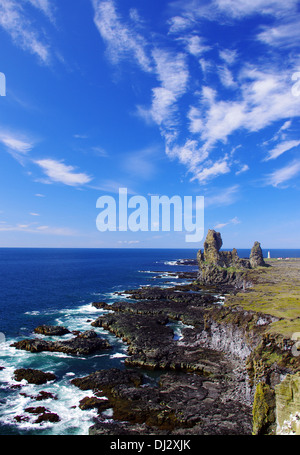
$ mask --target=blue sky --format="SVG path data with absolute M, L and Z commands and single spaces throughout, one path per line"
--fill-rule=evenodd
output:
M 202 244 L 185 243 L 185 232 L 99 232 L 96 227 L 96 200 L 103 195 L 117 196 L 119 188 L 127 188 L 130 195 L 205 196 L 205 229 L 214 228 L 221 232 L 225 247 L 248 248 L 257 240 L 266 248 L 300 248 L 299 179 L 300 173 L 299 136 L 300 94 L 300 6 L 297 0 L 148 0 L 0 0 L 0 71 L 6 76 L 6 96 L 0 96 L 0 247 L 82 247 L 197 248 Z

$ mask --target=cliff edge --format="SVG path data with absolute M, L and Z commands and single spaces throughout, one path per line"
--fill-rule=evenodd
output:
M 223 307 L 206 313 L 205 320 L 205 328 L 200 339 L 209 347 L 225 352 L 230 356 L 238 356 L 244 364 L 247 372 L 247 382 L 251 390 L 253 415 L 253 434 L 300 434 L 300 298 L 300 259 L 272 259 L 264 260 L 259 242 L 254 243 L 249 259 L 240 259 L 235 249 L 225 252 L 220 251 L 223 242 L 220 233 L 209 230 L 204 245 L 204 251 L 199 251 L 197 257 L 199 268 L 197 284 L 208 286 L 213 286 L 226 292 L 227 286 L 234 290 L 227 292 Z

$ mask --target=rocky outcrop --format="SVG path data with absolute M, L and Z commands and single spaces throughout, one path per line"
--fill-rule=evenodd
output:
M 127 370 L 123 371 L 116 368 L 113 368 L 109 370 L 100 370 L 93 373 L 87 376 L 80 378 L 75 378 L 70 382 L 74 385 L 78 387 L 82 390 L 89 390 L 109 392 L 113 388 L 119 385 L 133 385 L 136 387 L 142 384 L 142 375 L 133 371 Z
M 237 251 L 235 248 L 231 251 L 219 251 L 223 243 L 220 233 L 213 230 L 209 230 L 204 245 L 204 253 L 200 250 L 198 251 L 197 258 L 199 268 L 198 279 L 199 283 L 206 285 L 225 285 L 232 286 L 239 289 L 245 289 L 250 286 L 250 282 L 246 272 L 249 270 L 261 266 L 265 266 L 262 251 L 259 243 L 256 241 L 251 251 L 250 259 L 239 258 Z
M 100 412 L 104 411 L 110 408 L 111 406 L 108 400 L 104 400 L 96 397 L 88 397 L 88 396 L 79 401 L 79 408 L 83 410 L 87 410 L 95 408 Z
M 99 389 L 104 390 L 110 406 L 113 410 L 113 418 L 116 422 L 107 427 L 100 414 L 99 420 L 90 430 L 90 434 L 114 434 L 117 430 L 119 434 L 135 434 L 137 427 L 143 435 L 147 430 L 147 434 L 247 434 L 251 429 L 251 411 L 249 407 L 226 397 L 227 383 L 203 378 L 196 374 L 180 375 L 169 372 L 161 376 L 157 385 L 143 384 L 130 380 L 130 372 L 125 372 L 109 370 L 105 373 L 97 373 L 85 378 L 83 382 L 72 380 L 73 384 L 85 389 L 89 387 L 95 392 Z M 115 381 L 119 374 L 123 374 L 125 382 Z M 236 420 L 232 419 L 233 414 L 238 417 Z M 112 382 L 107 381 L 110 376 Z
M 40 370 L 22 368 L 14 371 L 14 379 L 19 382 L 23 380 L 23 379 L 27 381 L 28 383 L 33 384 L 40 385 L 56 379 L 56 376 L 52 373 L 46 373 Z
M 70 333 L 68 329 L 62 326 L 54 326 L 46 325 L 43 325 L 39 326 L 34 329 L 34 333 L 41 334 L 47 336 L 61 336 Z
M 204 261 L 215 265 L 222 265 L 222 259 L 219 250 L 220 252 L 221 246 L 222 248 L 223 242 L 220 233 L 213 230 L 209 230 L 206 239 L 204 243 Z
M 259 342 L 259 335 L 267 324 L 271 323 L 272 319 L 259 314 L 225 308 L 213 294 L 201 294 L 201 286 L 194 284 L 161 289 L 150 287 L 127 291 L 130 301 L 120 301 L 110 305 L 100 302 L 97 308 L 110 310 L 109 314 L 102 315 L 91 324 L 101 327 L 121 338 L 128 344 L 128 356 L 125 360 L 125 366 L 146 369 L 160 370 L 167 373 L 160 377 L 159 386 L 144 385 L 141 391 L 132 386 L 112 387 L 113 392 L 104 388 L 114 411 L 113 419 L 130 421 L 130 426 L 126 425 L 126 434 L 134 434 L 136 425 L 140 425 L 150 433 L 155 430 L 186 434 L 251 434 L 251 412 L 254 392 L 248 382 L 246 359 Z M 103 390 L 101 381 L 91 381 L 91 376 L 83 379 L 85 388 L 89 383 L 89 388 Z M 91 434 L 106 434 L 107 428 L 100 420 L 91 430 Z M 181 338 L 174 337 L 173 326 L 174 321 L 180 321 L 190 326 L 181 326 Z M 123 424 L 116 423 L 110 431 L 125 430 Z M 72 384 L 82 386 L 81 382 L 72 380 Z M 243 422 L 239 429 L 235 422 Z M 253 334 L 248 330 L 253 327 Z
M 97 335 L 93 330 L 89 330 L 78 335 L 73 339 L 62 341 L 51 341 L 39 339 L 25 339 L 12 344 L 16 349 L 29 351 L 35 353 L 46 351 L 55 352 L 62 352 L 71 355 L 88 355 L 97 351 L 110 348 L 110 344 L 106 340 L 99 337 Z
M 264 261 L 263 256 L 262 250 L 259 242 L 255 241 L 254 245 L 251 250 L 250 257 L 250 262 L 251 268 L 262 267 L 266 265 Z
M 255 310 L 245 309 L 241 306 L 225 304 L 207 287 L 203 295 L 203 285 L 197 281 L 188 285 L 169 288 L 146 287 L 125 292 L 131 299 L 108 305 L 102 301 L 97 304 L 98 309 L 110 310 L 108 314 L 101 315 L 92 325 L 105 328 L 128 343 L 128 356 L 125 360 L 125 366 L 159 370 L 163 372 L 158 388 L 148 384 L 143 386 L 146 400 L 151 400 L 152 406 L 148 406 L 139 390 L 131 386 L 114 388 L 114 398 L 110 399 L 116 421 L 110 429 L 111 433 L 124 431 L 128 434 L 135 434 L 137 428 L 150 434 L 157 431 L 180 434 L 238 434 L 238 428 L 227 420 L 228 411 L 231 422 L 244 421 L 238 411 L 243 409 L 244 417 L 252 414 L 241 429 L 239 434 L 275 434 L 276 430 L 279 396 L 277 389 L 283 378 L 300 370 L 300 357 L 294 357 L 292 350 L 295 343 L 279 335 L 271 335 L 268 331 L 272 325 L 280 323 L 280 318 Z M 199 391 L 206 389 L 207 396 L 197 395 L 197 390 L 193 391 L 188 379 L 196 377 L 202 380 Z M 298 420 L 297 409 L 299 398 L 295 398 L 291 409 L 289 425 L 295 426 Z M 100 418 L 91 430 L 91 434 L 107 434 L 108 429 Z M 290 396 L 299 397 L 298 389 L 293 385 L 292 390 L 281 394 L 282 403 L 290 403 Z M 164 408 L 173 412 L 165 415 L 162 420 L 157 420 L 162 409 L 156 405 L 164 394 Z M 251 276 L 255 282 L 265 276 L 267 270 L 256 269 Z M 176 321 L 190 326 L 180 325 L 181 336 L 176 338 L 172 332 Z M 238 295 L 233 289 L 223 285 L 221 281 L 217 289 Z M 171 386 L 173 376 L 182 379 L 182 384 Z M 188 403 L 197 403 L 196 407 L 190 406 L 190 417 L 185 412 L 189 407 Z M 288 418 L 285 414 L 282 428 L 286 427 Z M 253 295 L 251 290 L 241 295 Z M 165 390 L 173 390 L 169 395 Z M 188 396 L 188 402 L 183 401 Z

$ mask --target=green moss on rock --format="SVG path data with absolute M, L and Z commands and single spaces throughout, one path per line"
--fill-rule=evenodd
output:
M 274 434 L 274 426 L 276 418 L 275 415 L 275 395 L 274 390 L 271 389 L 269 385 L 263 382 L 257 384 L 254 398 L 253 409 L 253 435 L 268 434 Z
M 300 417 L 300 371 L 296 375 L 287 375 L 285 379 L 275 388 L 276 392 L 276 413 L 277 417 L 278 433 L 283 433 L 290 430 L 290 432 L 295 434 L 300 435 L 300 421 L 297 417 Z

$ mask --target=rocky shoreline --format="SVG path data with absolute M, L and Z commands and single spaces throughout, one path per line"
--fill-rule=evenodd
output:
M 84 377 L 72 379 L 71 383 L 82 390 L 92 391 L 93 396 L 88 396 L 80 402 L 80 410 L 96 408 L 99 416 L 88 432 L 92 435 L 152 434 L 163 435 L 189 434 L 194 435 L 223 435 L 276 434 L 289 416 L 286 410 L 285 399 L 289 404 L 289 411 L 295 418 L 297 428 L 297 405 L 299 410 L 300 358 L 292 354 L 294 343 L 285 336 L 270 332 L 270 328 L 283 319 L 274 314 L 236 304 L 229 306 L 228 301 L 243 292 L 247 296 L 268 267 L 263 261 L 259 243 L 255 244 L 249 260 L 238 258 L 236 251 L 220 253 L 221 238 L 211 230 L 206 240 L 204 253 L 199 252 L 197 259 L 199 271 L 182 272 L 181 276 L 189 280 L 189 284 L 166 287 L 144 287 L 123 292 L 124 299 L 109 305 L 105 302 L 94 302 L 93 306 L 101 311 L 101 315 L 90 323 L 93 328 L 100 327 L 121 339 L 129 346 L 123 370 L 115 369 L 96 371 Z M 98 350 L 110 349 L 109 343 L 97 336 L 93 329 L 64 342 L 37 339 L 20 341 L 13 347 L 33 352 L 54 351 L 87 355 Z M 66 328 L 41 326 L 35 332 L 44 335 L 52 335 L 69 332 Z M 194 260 L 182 260 L 178 265 L 196 265 Z M 105 412 L 112 409 L 112 421 L 108 421 Z M 26 372 L 22 371 L 21 377 L 26 379 Z M 40 414 L 47 418 L 47 410 Z M 37 378 L 44 376 L 39 372 Z

